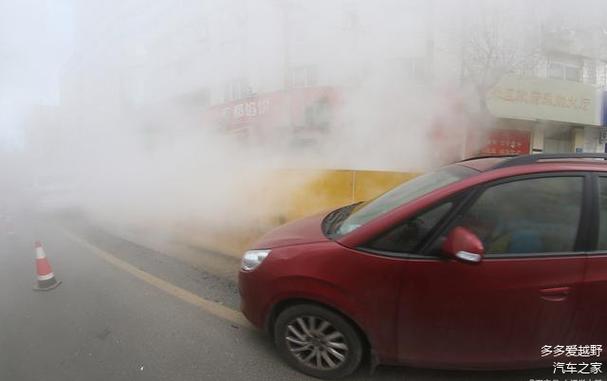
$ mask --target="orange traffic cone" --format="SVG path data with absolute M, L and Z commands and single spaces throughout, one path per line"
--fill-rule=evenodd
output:
M 38 240 L 35 244 L 36 252 L 37 285 L 34 288 L 34 290 L 41 291 L 46 291 L 51 290 L 57 287 L 61 282 L 56 280 L 41 244 Z

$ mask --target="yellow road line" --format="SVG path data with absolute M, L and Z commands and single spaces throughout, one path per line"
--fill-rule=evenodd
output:
M 216 302 L 205 299 L 193 293 L 146 272 L 126 262 L 88 242 L 69 231 L 64 230 L 64 233 L 71 239 L 81 245 L 89 249 L 100 258 L 120 269 L 125 271 L 149 284 L 154 286 L 159 289 L 186 302 L 199 307 L 206 311 L 218 317 L 246 328 L 253 328 L 250 324 L 239 311 L 233 309 Z

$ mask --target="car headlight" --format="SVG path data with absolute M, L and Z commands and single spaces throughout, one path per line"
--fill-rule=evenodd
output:
M 244 253 L 241 263 L 241 269 L 246 271 L 250 271 L 254 269 L 263 262 L 263 260 L 267 257 L 271 250 L 250 250 Z

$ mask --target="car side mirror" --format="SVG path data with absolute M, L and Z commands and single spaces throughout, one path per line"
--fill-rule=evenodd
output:
M 484 247 L 482 241 L 473 232 L 463 227 L 459 226 L 451 230 L 442 246 L 442 252 L 449 257 L 455 259 L 466 262 L 476 263 L 480 262 L 484 254 Z

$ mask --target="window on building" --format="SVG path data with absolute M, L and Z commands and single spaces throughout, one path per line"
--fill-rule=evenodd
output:
M 597 65 L 595 61 L 593 60 L 586 60 L 584 63 L 584 82 L 590 84 L 595 84 L 597 81 Z
M 328 98 L 323 98 L 308 107 L 306 107 L 305 113 L 305 127 L 316 128 L 322 130 L 328 130 L 330 125 L 331 117 L 331 107 Z
M 344 29 L 354 31 L 360 29 L 360 18 L 358 12 L 354 9 L 347 9 L 344 13 Z
M 427 60 L 424 58 L 412 58 L 405 61 L 405 69 L 408 74 L 408 78 L 415 80 L 422 80 L 426 78 L 427 74 Z
M 193 30 L 194 36 L 196 40 L 200 42 L 209 40 L 208 39 L 208 33 L 209 35 L 208 27 L 208 21 L 206 18 L 202 19 L 194 25 Z
M 133 106 L 140 106 L 145 103 L 146 95 L 146 79 L 144 75 L 143 71 L 140 66 L 135 66 L 137 67 L 132 68 L 124 78 L 125 90 L 126 99 L 129 104 Z
M 422 81 L 427 79 L 428 70 L 427 69 L 427 60 L 423 57 L 408 57 L 404 58 L 396 58 L 388 61 L 388 71 L 396 78 L 414 81 Z
M 564 67 L 560 64 L 554 63 L 550 63 L 548 69 L 548 77 L 552 79 L 563 79 L 564 75 L 563 71 Z
M 565 66 L 565 79 L 571 81 L 580 81 L 581 76 L 581 72 L 580 68 L 576 67 Z
M 205 109 L 210 103 L 211 98 L 210 95 L 210 90 L 207 88 L 200 88 L 195 91 L 190 92 L 182 95 L 175 98 L 178 103 L 185 106 L 195 108 L 200 108 Z
M 557 79 L 580 82 L 582 79 L 582 66 L 574 63 L 567 63 L 555 61 L 549 63 L 548 72 L 548 77 L 552 79 Z
M 596 67 L 596 73 L 597 77 L 596 84 L 602 86 L 607 86 L 607 63 L 603 61 L 599 61 L 595 63 Z
M 226 82 L 224 85 L 224 102 L 228 102 L 245 98 L 251 96 L 252 92 L 247 80 L 243 78 L 238 78 Z
M 292 67 L 290 71 L 289 82 L 290 87 L 306 87 L 315 86 L 317 83 L 318 71 L 316 65 L 307 65 L 305 66 L 300 66 Z
M 572 128 L 568 126 L 553 126 L 553 127 L 545 129 L 544 134 L 543 153 L 568 153 L 573 151 L 574 138 L 573 135 L 574 133 Z

